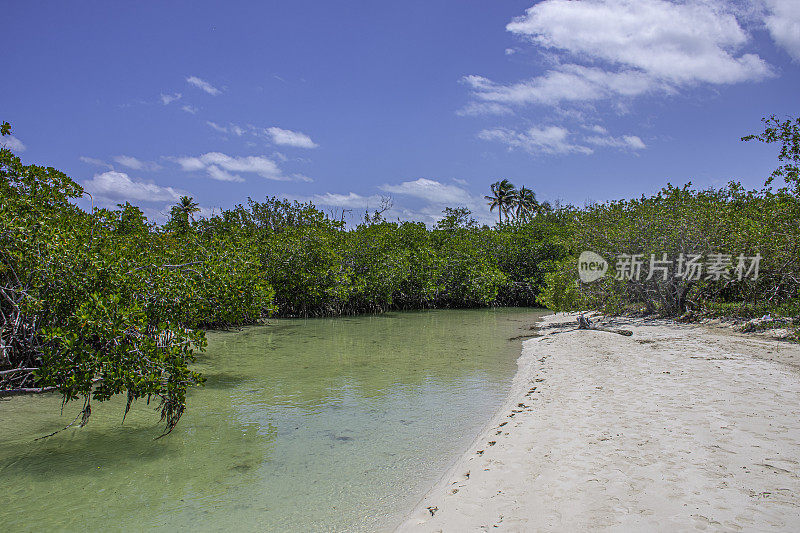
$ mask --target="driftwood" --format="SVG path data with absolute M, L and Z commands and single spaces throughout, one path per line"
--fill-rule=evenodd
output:
M 601 327 L 594 325 L 591 320 L 583 315 L 580 315 L 577 320 L 578 326 L 573 328 L 552 332 L 552 334 L 560 333 L 583 330 L 601 331 L 610 333 L 614 333 L 625 336 L 632 336 L 632 331 L 624 329 L 613 329 Z M 561 323 L 559 324 L 553 324 L 548 327 L 550 328 L 560 328 L 567 327 L 568 323 Z
M 33 367 L 27 368 L 29 367 L 22 367 L 24 368 L 19 368 L 8 370 L 6 370 L 0 371 L 0 376 L 2 376 L 20 372 L 32 372 L 36 370 L 38 370 L 38 368 Z
M 14 396 L 18 395 L 33 394 L 37 394 L 55 391 L 58 387 L 40 387 L 38 388 L 27 388 L 5 389 L 0 389 L 0 397 Z
M 632 336 L 632 331 L 623 329 L 614 329 L 604 328 L 596 326 L 592 323 L 590 319 L 586 318 L 584 315 L 580 315 L 578 319 L 578 330 L 589 330 L 602 331 L 606 332 L 619 334 L 625 336 Z
M 526 334 L 520 335 L 513 337 L 511 337 L 507 340 L 511 341 L 523 339 L 533 338 L 536 337 L 540 337 L 541 335 L 537 333 L 538 334 Z

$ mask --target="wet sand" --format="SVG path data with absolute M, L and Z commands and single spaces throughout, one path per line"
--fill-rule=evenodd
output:
M 800 531 L 800 346 L 731 332 L 727 329 L 632 319 L 615 321 L 614 326 L 633 330 L 630 338 L 608 332 L 543 330 L 544 335 L 524 342 L 518 371 L 505 405 L 482 434 L 401 525 L 399 531 L 654 531 L 695 530 Z M 574 315 L 558 314 L 545 319 L 543 326 L 574 322 Z

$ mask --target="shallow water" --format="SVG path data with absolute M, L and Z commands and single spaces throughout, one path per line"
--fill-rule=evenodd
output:
M 122 426 L 123 401 L 95 404 L 87 428 L 69 429 L 41 442 L 32 440 L 68 424 L 82 407 L 77 402 L 67 406 L 59 417 L 60 400 L 57 396 L 16 398 L 0 402 L 0 523 L 5 531 L 49 530 L 128 531 L 132 530 L 335 531 L 391 529 L 471 442 L 501 404 L 514 373 L 522 341 L 508 339 L 524 333 L 542 312 L 530 309 L 496 309 L 392 313 L 352 318 L 271 321 L 271 325 L 209 334 L 209 347 L 195 366 L 209 378 L 206 386 L 190 392 L 187 411 L 172 435 L 154 442 L 159 433 L 158 416 L 142 402 L 134 407 Z

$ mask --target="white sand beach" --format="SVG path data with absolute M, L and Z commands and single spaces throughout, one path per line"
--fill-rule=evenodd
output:
M 508 401 L 471 448 L 426 496 L 398 530 L 403 531 L 716 531 L 800 531 L 800 345 L 733 333 L 729 329 L 622 318 L 613 324 L 634 331 L 630 338 L 608 332 L 543 330 L 544 336 L 526 341 Z M 575 321 L 575 316 L 561 314 L 546 318 L 544 326 Z

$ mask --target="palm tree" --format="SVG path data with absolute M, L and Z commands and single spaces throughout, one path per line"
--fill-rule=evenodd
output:
M 191 218 L 192 222 L 196 221 L 194 220 L 194 214 L 200 211 L 198 203 L 194 201 L 192 197 L 185 196 L 181 196 L 177 205 L 177 206 L 181 213 L 185 215 L 187 218 Z
M 539 206 L 534 191 L 524 186 L 518 192 L 515 204 L 516 214 L 515 212 L 516 218 L 520 221 L 525 221 L 538 210 Z
M 517 193 L 515 186 L 506 178 L 501 181 L 496 182 L 491 185 L 492 196 L 484 196 L 489 202 L 490 212 L 497 206 L 499 215 L 499 224 L 502 224 L 502 216 L 505 212 L 507 216 L 510 208 L 516 203 Z

